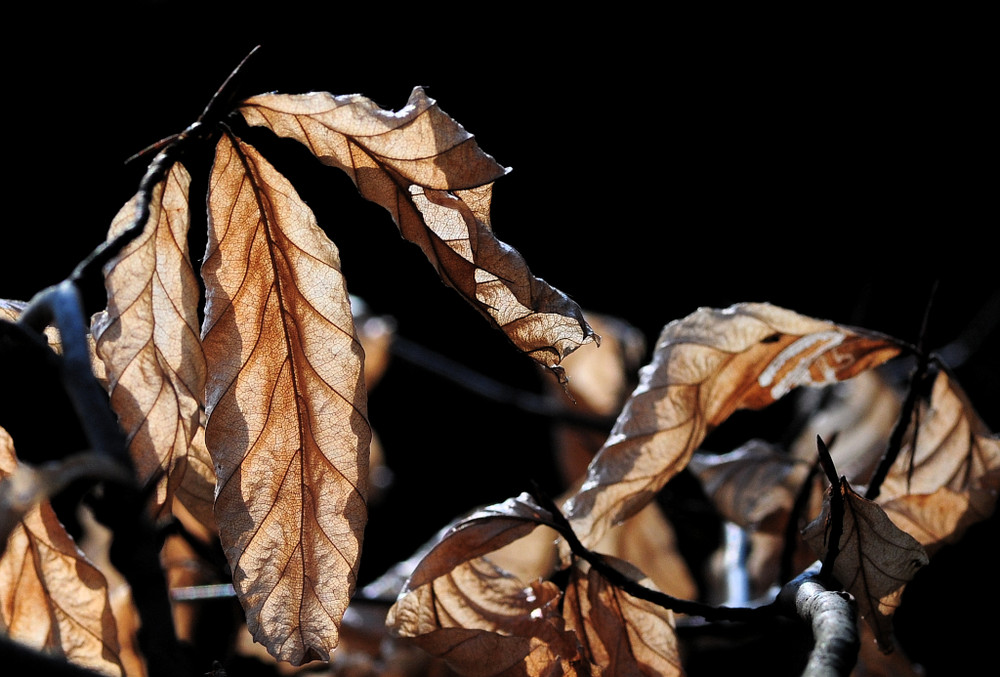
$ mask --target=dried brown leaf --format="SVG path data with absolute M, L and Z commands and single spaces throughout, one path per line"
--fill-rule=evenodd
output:
M 339 254 L 292 187 L 254 148 L 226 134 L 219 141 L 211 177 L 209 243 L 202 270 L 207 288 L 203 343 L 208 365 L 206 442 L 217 471 L 216 519 L 226 526 L 221 536 L 251 633 L 277 658 L 298 664 L 317 658 L 327 659 L 338 641 L 338 626 L 355 587 L 363 531 L 367 516 L 368 449 L 371 440 L 361 346 L 355 336 L 349 299 L 340 270 Z
M 879 505 L 862 497 L 854 491 L 846 480 L 842 480 L 841 485 L 835 488 L 843 497 L 844 512 L 842 533 L 839 542 L 838 555 L 833 566 L 833 575 L 857 600 L 859 612 L 871 627 L 880 645 L 887 649 L 893 645 L 892 616 L 899 604 L 905 587 L 919 569 L 928 563 L 929 559 L 923 547 L 910 535 L 895 525 Z M 829 547 L 828 538 L 831 526 L 831 507 L 829 497 L 820 515 L 803 530 L 803 536 L 820 558 L 825 559 Z
M 700 309 L 688 317 L 668 324 L 662 331 L 651 363 L 641 370 L 640 383 L 625 406 L 605 444 L 590 467 L 583 487 L 566 504 L 567 514 L 584 544 L 591 547 L 611 525 L 623 520 L 647 504 L 671 477 L 684 468 L 703 438 L 738 409 L 757 409 L 767 406 L 800 385 L 819 386 L 846 379 L 895 357 L 901 348 L 889 338 L 802 316 L 768 304 L 739 304 L 724 310 Z
M 797 496 L 809 474 L 810 465 L 794 459 L 771 444 L 762 440 L 751 440 L 736 450 L 723 454 L 700 453 L 693 456 L 689 467 L 699 479 L 708 496 L 724 519 L 745 528 L 775 534 L 783 534 Z
M 583 651 L 589 660 L 608 675 L 678 676 L 683 674 L 672 612 L 650 602 L 632 597 L 611 583 L 595 569 L 583 562 L 574 565 L 563 605 L 567 628 L 574 630 L 583 643 Z M 643 578 L 642 573 L 623 562 L 616 562 L 616 568 L 647 587 L 654 587 L 652 581 Z
M 919 540 L 932 553 L 945 544 L 957 541 L 970 525 L 988 518 L 995 510 L 1000 484 L 1000 436 L 991 433 L 978 415 L 957 383 L 942 370 L 936 376 L 928 407 L 918 415 L 919 428 L 901 451 L 881 487 L 878 502 L 893 520 Z
M 104 267 L 109 307 L 93 317 L 92 328 L 98 354 L 106 368 L 112 406 L 127 437 L 130 452 L 141 482 L 157 482 L 153 502 L 156 513 L 169 512 L 172 500 L 189 475 L 191 445 L 201 424 L 201 410 L 205 381 L 205 364 L 199 337 L 198 319 L 199 287 L 188 253 L 190 175 L 178 162 L 152 191 L 148 220 L 141 235 L 126 246 L 122 252 Z M 141 195 L 137 195 L 120 210 L 111 224 L 107 240 L 111 241 L 132 225 Z M 199 483 L 201 477 L 196 473 L 189 479 Z
M 0 560 L 0 630 L 13 640 L 107 675 L 122 675 L 122 670 L 116 623 L 109 598 L 107 581 L 103 575 L 84 555 L 65 530 L 47 501 L 43 501 L 26 513 L 9 536 L 6 549 Z M 4 430 L 0 428 L 0 477 L 7 477 L 16 467 L 13 442 Z
M 508 171 L 477 146 L 472 135 L 447 115 L 419 88 L 414 89 L 406 106 L 398 112 L 385 110 L 361 95 L 334 96 L 321 92 L 300 95 L 270 94 L 256 96 L 244 101 L 240 109 L 248 124 L 268 127 L 277 134 L 301 142 L 323 163 L 346 171 L 363 196 L 388 210 L 404 238 L 418 245 L 446 283 L 455 289 L 492 323 L 501 329 L 518 348 L 562 377 L 561 360 L 575 349 L 596 339 L 577 305 L 559 291 L 532 275 L 520 253 L 496 238 L 489 219 L 493 182 Z

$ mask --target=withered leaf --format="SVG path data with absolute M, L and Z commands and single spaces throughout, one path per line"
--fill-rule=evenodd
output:
M 342 169 L 350 176 L 363 197 L 389 210 L 403 237 L 419 246 L 445 282 L 456 290 L 524 352 L 562 377 L 561 359 L 575 349 L 596 339 L 577 305 L 558 290 L 531 274 L 521 254 L 495 237 L 490 221 L 492 183 L 508 171 L 477 146 L 472 135 L 447 115 L 419 87 L 414 89 L 405 107 L 397 112 L 382 109 L 361 95 L 333 96 L 323 91 L 300 95 L 264 94 L 245 100 L 239 109 L 249 124 L 268 127 L 278 135 L 300 141 L 324 164 Z
M 891 617 L 900 603 L 905 586 L 929 559 L 923 547 L 911 536 L 894 525 L 879 505 L 858 495 L 846 480 L 842 480 L 839 487 L 830 488 L 841 493 L 844 507 L 843 524 L 838 553 L 833 568 L 834 577 L 857 599 L 859 611 L 871 627 L 880 645 L 887 649 L 893 645 Z M 825 559 L 829 546 L 831 507 L 828 497 L 819 516 L 803 530 L 803 536 L 820 558 Z
M 209 243 L 202 269 L 207 289 L 203 341 L 209 371 L 206 399 L 208 420 L 204 437 L 217 471 L 216 515 L 223 543 L 251 633 L 277 658 L 298 664 L 316 658 L 327 659 L 338 641 L 339 624 L 354 589 L 365 522 L 370 434 L 361 347 L 355 336 L 349 299 L 340 270 L 339 253 L 288 181 L 251 146 L 226 134 L 218 142 L 210 183 Z
M 882 485 L 877 501 L 894 521 L 914 536 L 932 553 L 942 545 L 958 540 L 969 526 L 990 516 L 995 509 L 1000 485 L 1000 436 L 991 433 L 976 412 L 960 387 L 945 371 L 939 371 L 935 379 L 928 407 L 918 415 L 919 427 L 901 451 Z
M 567 627 L 575 631 L 584 646 L 583 651 L 589 660 L 607 674 L 616 675 L 676 676 L 683 674 L 672 612 L 650 602 L 632 597 L 610 582 L 594 568 L 581 561 L 573 567 L 563 606 Z M 654 587 L 651 581 L 628 563 L 604 558 L 611 564 L 634 580 L 648 587 Z
M 65 530 L 47 501 L 42 501 L 25 514 L 9 536 L 6 549 L 0 559 L 0 630 L 13 640 L 108 675 L 122 675 L 117 629 L 104 575 L 87 559 Z M 17 463 L 11 438 L 0 428 L 0 479 L 14 472 Z
M 745 528 L 779 534 L 783 533 L 797 496 L 810 470 L 809 464 L 797 461 L 764 440 L 751 440 L 736 450 L 723 454 L 700 453 L 693 456 L 689 466 L 701 482 L 708 496 L 725 519 Z
M 188 200 L 190 177 L 183 165 L 176 163 L 152 192 L 148 219 L 141 234 L 104 268 L 109 307 L 91 320 L 97 353 L 105 366 L 112 406 L 125 433 L 141 483 L 157 481 L 153 502 L 156 513 L 169 511 L 173 498 L 185 480 L 203 483 L 198 473 L 189 473 L 191 444 L 201 424 L 201 411 L 205 382 L 205 363 L 200 342 L 198 320 L 199 287 L 188 253 L 187 239 L 190 220 Z M 112 222 L 107 240 L 111 241 L 132 225 L 140 198 L 138 194 L 120 210 Z
M 651 363 L 642 369 L 639 384 L 627 402 L 603 448 L 591 464 L 584 485 L 566 504 L 567 513 L 582 542 L 590 548 L 612 524 L 622 521 L 648 503 L 667 481 L 684 467 L 703 438 L 738 409 L 757 409 L 767 406 L 800 385 L 821 386 L 848 378 L 899 355 L 901 348 L 889 338 L 814 319 L 768 304 L 739 304 L 723 310 L 702 309 L 663 328 Z
M 402 595 L 392 607 L 386 621 L 389 628 L 396 636 L 405 637 L 435 656 L 444 660 L 461 675 L 480 677 L 527 675 L 590 674 L 578 652 L 578 645 L 574 633 L 564 630 L 559 608 L 561 593 L 554 583 L 538 580 L 528 584 L 500 570 L 485 558 L 475 558 L 456 566 L 448 573 Z

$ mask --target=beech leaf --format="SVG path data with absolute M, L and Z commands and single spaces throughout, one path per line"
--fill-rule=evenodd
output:
M 521 254 L 495 237 L 490 221 L 492 183 L 508 171 L 477 146 L 472 135 L 447 115 L 419 87 L 414 89 L 405 107 L 397 112 L 382 109 L 369 99 L 359 95 L 333 96 L 323 91 L 299 95 L 263 94 L 243 101 L 240 111 L 249 124 L 267 127 L 280 136 L 300 141 L 323 163 L 344 170 L 364 197 L 388 210 L 405 239 L 419 246 L 444 282 L 455 289 L 526 354 L 564 378 L 559 362 L 576 348 L 596 340 L 579 307 L 564 294 L 531 274 Z
M 833 566 L 833 575 L 857 600 L 859 612 L 870 625 L 880 646 L 888 652 L 893 645 L 891 617 L 900 603 L 905 586 L 929 559 L 923 547 L 911 536 L 896 526 L 878 504 L 865 499 L 854 491 L 846 480 L 841 480 L 840 486 L 830 488 L 841 493 L 844 507 L 842 534 L 839 540 L 838 553 Z M 820 515 L 803 530 L 803 536 L 820 558 L 825 560 L 829 545 L 831 513 L 829 493 Z
M 928 407 L 918 415 L 918 429 L 901 451 L 883 483 L 877 501 L 894 521 L 903 526 L 932 553 L 944 544 L 957 541 L 971 524 L 987 519 L 995 510 L 1000 484 L 1000 436 L 991 433 L 976 412 L 959 385 L 942 369 L 935 378 Z
M 277 658 L 296 664 L 318 658 L 326 660 L 339 640 L 339 625 L 354 589 L 367 508 L 368 451 L 371 438 L 363 369 L 363 353 L 354 331 L 349 297 L 340 270 L 339 254 L 291 185 L 252 147 L 228 134 L 218 141 L 210 182 L 209 242 L 202 270 L 207 290 L 203 342 L 208 366 L 206 443 L 215 465 L 218 480 L 216 514 L 223 544 L 251 634 Z
M 109 599 L 107 579 L 85 556 L 62 526 L 48 502 L 43 500 L 21 516 L 20 522 L 11 532 L 0 561 L 0 630 L 13 640 L 107 675 L 122 675 L 116 624 Z M 17 463 L 11 437 L 0 428 L 0 480 L 15 472 Z
M 902 348 L 887 337 L 807 317 L 769 304 L 738 304 L 723 310 L 702 308 L 687 317 L 668 324 L 661 333 L 651 363 L 641 370 L 640 382 L 625 405 L 602 449 L 591 464 L 581 489 L 565 504 L 566 513 L 585 546 L 593 547 L 612 524 L 619 523 L 646 505 L 672 476 L 684 468 L 705 436 L 738 409 L 760 409 L 774 402 L 799 385 L 821 386 L 851 377 L 897 356 Z
M 595 569 L 580 561 L 573 567 L 563 606 L 568 628 L 573 629 L 583 643 L 585 656 L 606 674 L 615 675 L 679 676 L 683 674 L 674 622 L 673 612 L 653 603 L 633 597 L 611 583 Z M 626 562 L 614 561 L 613 565 L 634 580 L 648 587 L 654 587 L 649 579 Z
M 156 513 L 169 511 L 173 497 L 185 480 L 203 484 L 202 475 L 189 472 L 191 444 L 201 424 L 201 412 L 205 381 L 205 362 L 201 347 L 198 323 L 199 286 L 188 253 L 190 175 L 182 165 L 174 164 L 163 180 L 153 188 L 148 220 L 141 235 L 127 245 L 121 253 L 105 266 L 108 307 L 91 320 L 96 350 L 105 367 L 112 406 L 126 435 L 140 482 L 158 481 L 153 503 Z M 114 218 L 108 236 L 109 242 L 132 225 L 141 195 L 136 195 Z M 185 490 L 180 497 L 187 498 L 191 493 Z

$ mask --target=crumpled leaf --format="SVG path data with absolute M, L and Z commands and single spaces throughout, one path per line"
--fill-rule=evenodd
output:
M 367 507 L 368 452 L 370 440 L 361 346 L 355 336 L 349 299 L 340 270 L 339 254 L 291 186 L 253 147 L 225 134 L 219 141 L 211 176 L 209 242 L 202 270 L 207 289 L 203 341 L 208 366 L 206 443 L 214 461 L 218 478 L 216 513 L 235 588 L 244 607 L 250 632 L 277 658 L 298 664 L 317 658 L 327 659 L 338 641 L 338 626 L 354 589 Z
M 472 135 L 448 116 L 419 87 L 414 89 L 405 108 L 395 112 L 382 109 L 369 99 L 359 95 L 333 96 L 323 91 L 299 95 L 263 94 L 244 101 L 239 109 L 249 124 L 268 127 L 277 134 L 301 142 L 324 164 L 342 169 L 349 175 L 363 196 L 388 210 L 404 238 L 420 247 L 444 282 L 455 289 L 526 354 L 564 378 L 559 361 L 578 347 L 596 339 L 577 305 L 541 279 L 533 276 L 519 253 L 495 237 L 489 219 L 493 182 L 508 171 L 477 146 Z
M 148 218 L 142 234 L 126 246 L 122 252 L 104 267 L 108 308 L 94 316 L 91 327 L 98 354 L 106 368 L 111 404 L 125 433 L 140 482 L 157 482 L 152 506 L 156 514 L 168 513 L 175 493 L 185 500 L 191 493 L 180 489 L 186 481 L 204 485 L 203 476 L 187 470 L 199 460 L 191 458 L 191 445 L 201 424 L 201 411 L 205 380 L 205 362 L 201 347 L 198 323 L 199 287 L 188 252 L 190 174 L 177 162 L 152 192 Z M 112 222 L 108 236 L 110 242 L 133 224 L 140 195 L 136 195 L 121 209 Z M 194 492 L 205 493 L 204 486 Z
M 936 376 L 928 407 L 918 415 L 919 428 L 901 451 L 882 485 L 877 501 L 893 521 L 910 533 L 931 553 L 947 543 L 956 542 L 970 525 L 988 518 L 995 509 L 1000 488 L 1000 435 L 991 433 L 976 412 L 959 385 L 942 370 Z
M 859 613 L 870 625 L 880 646 L 887 651 L 893 646 L 892 623 L 891 617 L 900 603 L 905 586 L 921 568 L 930 562 L 926 551 L 914 538 L 893 524 L 881 507 L 857 494 L 846 480 L 842 479 L 839 487 L 834 488 L 843 496 L 844 511 L 842 532 L 837 556 L 833 566 L 833 575 L 857 600 Z M 828 498 L 820 515 L 803 530 L 803 536 L 820 558 L 825 560 L 829 545 L 831 506 Z
M 701 309 L 683 319 L 669 323 L 662 331 L 651 363 L 641 370 L 640 382 L 623 409 L 606 443 L 590 466 L 584 486 L 565 504 L 567 514 L 585 546 L 592 547 L 611 525 L 620 522 L 647 504 L 672 476 L 684 468 L 703 438 L 738 409 L 758 409 L 769 405 L 799 385 L 822 386 L 850 377 L 899 355 L 901 347 L 887 337 L 807 317 L 767 304 L 738 304 L 723 310 Z
M 567 627 L 575 631 L 584 644 L 584 652 L 591 662 L 610 675 L 678 676 L 683 674 L 674 622 L 673 612 L 650 602 L 633 597 L 607 581 L 605 577 L 585 562 L 579 562 L 572 570 L 570 583 L 567 587 L 563 604 Z M 613 565 L 634 580 L 648 587 L 656 587 L 640 572 L 621 560 Z
M 409 638 L 463 675 L 610 674 L 681 674 L 672 612 L 625 594 L 581 560 L 568 575 L 565 592 L 551 580 L 522 578 L 497 566 L 493 554 L 524 544 L 533 545 L 533 537 L 540 532 L 565 527 L 526 493 L 516 498 L 472 512 L 442 531 L 434 543 L 423 549 L 387 618 L 387 626 L 395 636 Z M 621 559 L 605 557 L 618 571 L 650 587 L 656 587 L 638 569 Z
M 122 675 L 116 624 L 108 594 L 107 581 L 103 575 L 84 555 L 63 527 L 47 501 L 42 501 L 29 510 L 10 534 L 5 551 L 0 559 L 0 630 L 13 640 L 108 675 Z M 9 476 L 16 467 L 13 443 L 7 432 L 0 428 L 0 479 Z

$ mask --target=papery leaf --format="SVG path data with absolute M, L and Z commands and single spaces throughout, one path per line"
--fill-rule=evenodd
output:
M 683 674 L 673 615 L 671 611 L 650 602 L 632 597 L 611 583 L 595 569 L 581 561 L 573 568 L 563 604 L 567 627 L 574 630 L 583 643 L 583 651 L 590 661 L 609 675 L 679 676 Z M 628 563 L 619 561 L 612 564 L 635 581 L 652 588 L 652 582 Z
M 216 512 L 223 543 L 252 635 L 276 657 L 294 663 L 327 657 L 338 641 L 338 626 L 354 589 L 367 507 L 369 431 L 362 351 L 354 331 L 350 303 L 341 272 L 338 252 L 289 183 L 250 146 L 227 134 L 219 140 L 211 176 L 209 244 L 202 269 L 207 289 L 203 342 L 208 365 L 206 442 L 218 474 Z
M 129 449 L 141 482 L 157 481 L 153 502 L 156 513 L 169 511 L 172 499 L 188 474 L 190 448 L 201 423 L 201 409 L 205 383 L 205 362 L 200 343 L 198 322 L 199 287 L 188 253 L 187 239 L 190 220 L 188 196 L 191 177 L 180 163 L 174 164 L 164 179 L 153 188 L 148 220 L 141 234 L 104 268 L 108 307 L 91 321 L 97 352 L 106 368 L 111 404 L 127 437 Z M 132 225 L 141 195 L 136 195 L 114 218 L 107 237 L 110 242 Z M 188 479 L 198 481 L 198 474 Z
M 108 585 L 104 576 L 84 555 L 63 527 L 47 501 L 42 501 L 25 514 L 10 535 L 0 563 L 0 629 L 13 640 L 104 674 L 122 675 L 116 624 L 108 594 Z M 0 428 L 0 478 L 9 476 L 16 469 L 13 442 L 4 430 Z
M 249 124 L 268 127 L 276 134 L 301 141 L 322 163 L 345 170 L 365 198 L 387 208 L 404 238 L 418 245 L 446 283 L 455 289 L 492 323 L 502 329 L 515 346 L 562 377 L 560 360 L 577 348 L 596 339 L 577 305 L 560 292 L 531 274 L 521 254 L 495 237 L 489 220 L 493 181 L 508 172 L 477 146 L 472 135 L 448 116 L 419 88 L 414 89 L 406 106 L 398 112 L 384 110 L 362 95 L 335 96 L 321 92 L 300 95 L 266 94 L 246 99 L 239 109 Z
M 580 656 L 574 633 L 564 630 L 558 604 L 561 594 L 556 584 L 539 580 L 532 583 L 526 583 L 498 569 L 485 558 L 475 558 L 458 565 L 448 573 L 402 595 L 391 608 L 386 623 L 394 635 L 408 638 L 433 656 L 443 659 L 459 674 L 471 677 L 530 675 L 586 675 L 591 673 Z
M 902 348 L 889 338 L 814 319 L 767 304 L 739 304 L 724 310 L 700 309 L 688 317 L 668 324 L 662 331 L 651 363 L 642 369 L 639 384 L 627 402 L 603 448 L 591 464 L 583 487 L 566 503 L 566 511 L 582 541 L 588 548 L 598 541 L 610 525 L 622 521 L 648 503 L 670 478 L 683 469 L 705 436 L 738 409 L 757 409 L 767 406 L 800 385 L 821 386 L 848 378 L 897 356 Z
M 870 625 L 880 645 L 886 649 L 893 645 L 891 617 L 900 603 L 905 586 L 929 559 L 923 547 L 911 536 L 894 525 L 879 505 L 862 497 L 854 491 L 846 480 L 842 480 L 840 486 L 831 488 L 842 493 L 844 510 L 842 533 L 839 541 L 838 554 L 833 566 L 833 575 L 857 600 L 859 612 Z M 825 560 L 829 548 L 828 537 L 830 532 L 831 508 L 828 498 L 821 514 L 803 530 L 803 536 L 820 558 Z
M 706 493 L 723 518 L 745 528 L 772 533 L 783 533 L 797 496 L 810 471 L 810 465 L 792 458 L 764 440 L 752 440 L 737 449 L 724 454 L 699 453 L 693 456 L 689 467 L 701 482 Z
M 542 507 L 526 492 L 517 497 L 478 509 L 456 520 L 450 525 L 439 532 L 433 545 L 429 546 L 407 582 L 406 589 L 413 590 L 447 574 L 453 568 L 470 560 L 493 552 L 526 536 L 540 526 L 556 527 L 555 521 L 550 513 Z
M 968 526 L 989 517 L 995 509 L 1000 488 L 1000 435 L 991 433 L 976 412 L 960 387 L 944 370 L 936 375 L 928 407 L 918 415 L 919 427 L 901 451 L 882 485 L 877 501 L 894 521 L 914 536 L 932 553 L 944 544 L 957 541 Z

